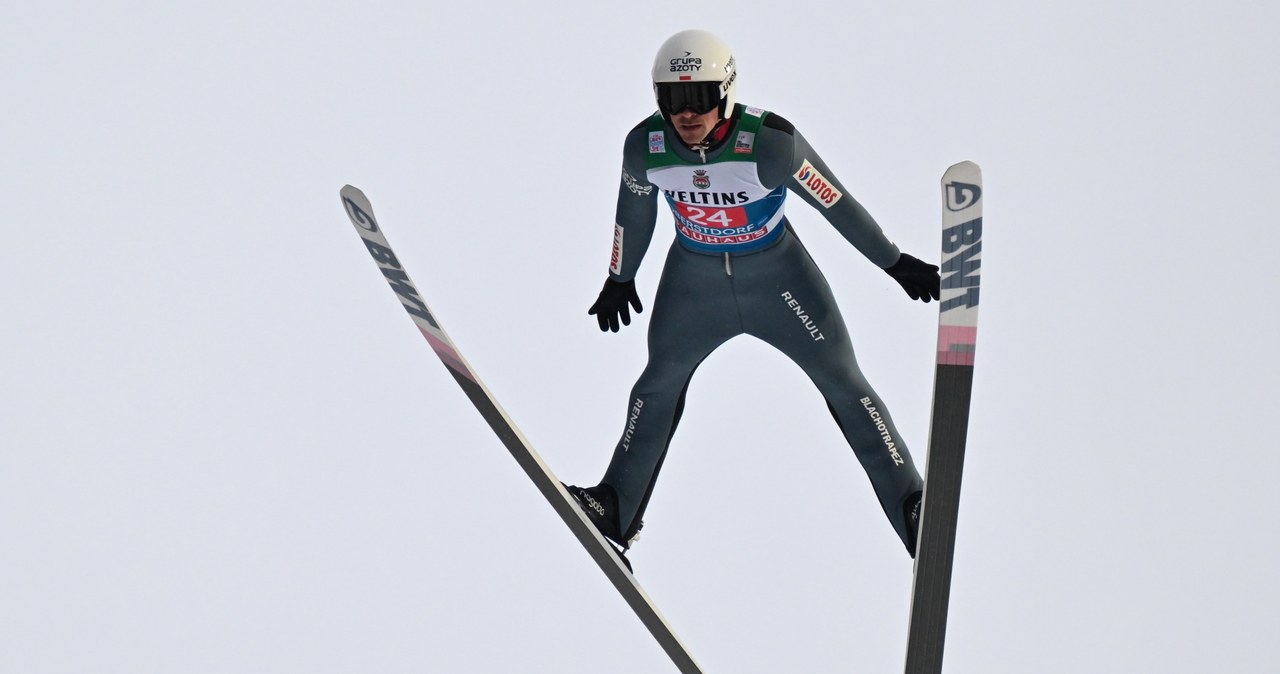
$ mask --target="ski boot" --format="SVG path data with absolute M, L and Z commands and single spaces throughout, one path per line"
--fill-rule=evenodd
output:
M 906 545 L 909 555 L 914 559 L 916 554 L 922 503 L 922 492 L 915 492 L 908 496 L 904 504 L 904 512 L 906 521 L 907 535 Z
M 631 536 L 627 537 L 622 534 L 618 521 L 616 493 L 612 487 L 606 484 L 602 484 L 587 488 L 565 485 L 566 490 L 576 499 L 580 507 L 603 537 L 613 545 L 615 551 L 630 571 L 632 566 L 624 554 L 639 537 L 639 529 L 643 526 L 642 522 L 637 525 L 636 530 Z

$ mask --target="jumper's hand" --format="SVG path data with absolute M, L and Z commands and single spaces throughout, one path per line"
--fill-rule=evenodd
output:
M 899 283 L 913 300 L 921 300 L 926 303 L 939 299 L 940 291 L 940 284 L 939 267 L 925 262 L 902 252 L 896 264 L 884 270 Z
M 642 306 L 636 291 L 634 280 L 623 282 L 618 282 L 611 279 L 607 279 L 602 290 L 594 304 L 590 308 L 588 314 L 596 316 L 601 330 L 618 332 L 620 328 L 619 321 L 624 325 L 629 325 L 631 321 L 628 305 L 638 313 L 642 312 Z

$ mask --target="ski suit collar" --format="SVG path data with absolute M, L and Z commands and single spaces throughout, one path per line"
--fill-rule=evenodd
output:
M 690 150 L 697 151 L 710 152 L 720 147 L 729 136 L 729 132 L 737 120 L 737 109 L 729 118 L 720 120 L 709 135 L 701 142 L 691 146 L 684 143 L 677 133 L 672 134 L 680 143 Z M 667 125 L 671 128 L 671 120 L 667 119 Z

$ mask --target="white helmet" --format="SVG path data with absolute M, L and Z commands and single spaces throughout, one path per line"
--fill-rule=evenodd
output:
M 736 99 L 735 92 L 736 67 L 734 58 L 727 44 L 710 32 L 699 30 L 685 30 L 670 37 L 660 47 L 654 61 L 652 77 L 655 94 L 660 112 L 668 118 L 686 108 L 692 109 L 695 113 L 702 114 L 718 107 L 722 118 L 731 116 Z

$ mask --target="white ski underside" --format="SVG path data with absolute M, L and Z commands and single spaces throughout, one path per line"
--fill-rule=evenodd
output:
M 905 674 L 939 674 L 942 670 L 957 522 L 972 387 L 979 298 L 982 222 L 982 178 L 979 166 L 966 160 L 949 168 L 942 178 L 943 205 L 938 343 L 933 406 L 924 492 L 914 572 Z
M 439 324 L 392 251 L 374 216 L 370 202 L 359 189 L 347 184 L 340 192 L 344 208 L 379 268 L 415 324 L 460 386 L 540 492 L 599 566 L 640 620 L 649 630 L 682 674 L 702 674 L 702 670 L 648 595 L 618 556 L 614 549 L 590 522 L 572 497 L 503 409 Z

